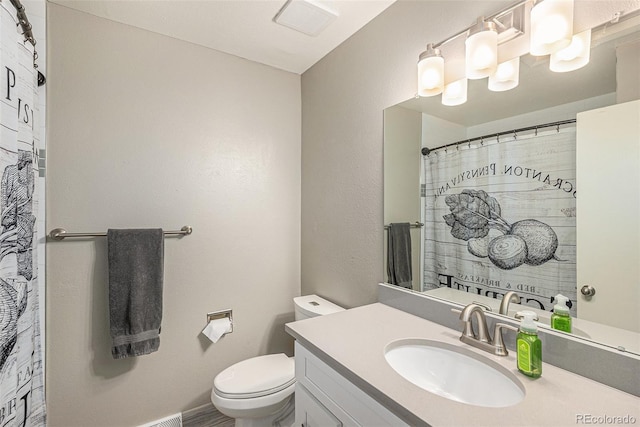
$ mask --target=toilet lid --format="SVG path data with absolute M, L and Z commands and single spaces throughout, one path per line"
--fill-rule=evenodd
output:
M 295 382 L 295 373 L 294 360 L 282 353 L 251 358 L 237 363 L 229 367 L 216 376 L 214 380 L 214 389 L 219 396 L 227 398 L 250 398 L 263 396 L 275 393 L 288 387 Z

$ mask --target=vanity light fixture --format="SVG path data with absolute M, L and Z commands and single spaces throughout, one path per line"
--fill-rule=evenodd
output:
M 452 82 L 446 85 L 443 92 L 441 101 L 443 105 L 448 106 L 455 106 L 463 104 L 467 101 L 467 90 L 468 82 L 467 78 L 462 78 L 462 79 Z
M 574 0 L 538 0 L 535 4 L 531 11 L 530 20 L 531 24 L 530 45 L 530 54 L 536 56 L 550 55 L 570 45 L 573 34 L 573 18 Z
M 438 43 L 429 43 L 426 50 L 419 55 L 418 67 L 418 95 L 423 97 L 439 95 L 446 91 L 442 101 L 446 105 L 459 105 L 466 102 L 466 86 L 468 78 L 477 79 L 493 75 L 497 68 L 497 48 L 499 43 L 506 43 L 524 34 L 525 14 L 527 7 L 533 0 L 520 0 L 519 2 L 504 9 L 492 15 L 486 19 L 481 17 L 471 26 L 460 31 Z M 448 71 L 454 78 L 449 88 L 445 90 L 445 62 L 441 49 L 445 45 L 463 36 L 465 37 L 465 53 L 461 55 L 454 55 L 453 63 L 458 65 L 449 66 Z M 469 60 L 461 61 L 455 60 L 462 57 Z
M 495 23 L 490 21 L 485 21 L 484 17 L 480 17 L 475 25 L 469 30 L 469 34 L 465 42 L 465 53 L 466 75 L 467 79 L 479 79 L 488 77 L 496 71 L 498 54 L 498 35 Z
M 480 79 L 488 77 L 488 88 L 492 91 L 505 91 L 518 87 L 520 58 L 514 56 L 529 53 L 534 56 L 550 55 L 550 69 L 555 72 L 573 71 L 589 63 L 591 29 L 574 36 L 573 31 L 574 0 L 521 0 L 516 3 L 488 17 L 479 17 L 474 24 L 438 43 L 429 43 L 426 50 L 420 54 L 418 64 L 418 95 L 423 97 L 442 94 L 442 104 L 449 106 L 459 105 L 467 101 L 466 89 L 467 79 Z M 445 45 L 462 36 L 466 37 L 464 55 L 456 52 L 457 46 L 446 47 Z M 446 76 L 442 51 L 453 59 L 446 69 Z M 524 34 L 526 29 L 529 39 L 508 43 Z M 498 64 L 499 58 L 510 58 Z M 451 82 L 445 87 L 445 80 Z M 464 56 L 464 66 L 460 59 Z
M 591 30 L 589 29 L 573 36 L 571 44 L 567 47 L 550 55 L 550 70 L 556 72 L 567 72 L 576 70 L 588 64 L 590 58 L 591 36 Z
M 442 93 L 444 86 L 444 59 L 441 54 L 440 49 L 435 48 L 433 44 L 428 44 L 426 50 L 420 54 L 418 65 L 418 94 L 421 96 L 434 96 Z
M 519 83 L 519 72 L 520 58 L 517 57 L 510 60 L 500 63 L 497 68 L 495 73 L 488 77 L 488 89 L 492 91 L 506 91 L 517 87 Z

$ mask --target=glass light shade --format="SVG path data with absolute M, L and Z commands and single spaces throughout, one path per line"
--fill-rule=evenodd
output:
M 492 91 L 504 91 L 512 89 L 518 86 L 519 82 L 519 70 L 520 58 L 518 57 L 499 64 L 495 73 L 488 77 L 488 89 Z
M 535 4 L 531 11 L 531 16 L 530 53 L 535 56 L 549 55 L 562 49 L 568 46 L 571 42 L 573 34 L 573 18 L 574 0 L 544 0 Z
M 467 100 L 467 92 L 468 80 L 464 78 L 448 84 L 444 88 L 441 101 L 443 105 L 448 106 L 454 106 L 464 104 Z
M 477 32 L 469 36 L 465 42 L 465 53 L 466 75 L 467 79 L 479 79 L 487 77 L 495 72 L 497 65 L 497 56 L 498 36 L 495 28 Z
M 420 57 L 418 64 L 418 96 L 434 96 L 442 93 L 444 86 L 444 58 L 438 54 L 432 55 L 424 55 L 424 52 Z
M 550 70 L 556 72 L 567 72 L 576 70 L 588 64 L 590 57 L 591 35 L 591 30 L 587 30 L 573 36 L 571 44 L 567 47 L 555 53 L 550 56 Z

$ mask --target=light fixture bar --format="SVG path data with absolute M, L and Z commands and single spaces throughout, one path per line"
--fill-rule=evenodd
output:
M 507 14 L 524 5 L 530 1 L 531 0 L 522 0 L 517 3 L 499 11 L 485 18 L 488 20 L 498 19 Z
M 495 19 L 500 19 L 505 15 L 517 9 L 522 6 L 531 1 L 532 0 L 522 0 L 491 15 L 486 17 L 485 21 L 491 21 Z M 469 32 L 476 24 L 474 24 L 460 31 L 437 43 L 432 44 L 434 48 L 438 48 L 446 44 L 463 35 L 467 36 Z
M 497 67 L 498 45 L 516 38 L 524 33 L 524 6 L 533 0 L 521 0 L 511 5 L 502 9 L 485 19 L 481 16 L 475 24 L 460 31 L 437 43 L 429 43 L 426 50 L 419 55 L 418 67 L 418 96 L 431 96 L 440 95 L 445 89 L 444 59 L 439 48 L 444 45 L 460 37 L 465 35 L 465 78 L 478 79 L 492 75 Z M 445 105 L 459 100 L 452 101 L 447 93 Z M 519 8 L 522 8 L 520 15 L 513 12 Z M 449 90 L 453 90 L 454 85 Z
M 467 35 L 471 27 L 468 27 L 453 35 L 446 39 L 434 44 L 433 45 L 434 48 L 438 48 L 450 42 L 463 35 Z

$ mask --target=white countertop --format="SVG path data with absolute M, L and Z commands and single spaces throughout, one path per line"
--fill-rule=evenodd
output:
M 570 426 L 590 424 L 582 421 L 589 417 L 634 417 L 636 424 L 640 423 L 640 398 L 548 364 L 543 364 L 542 377 L 534 380 L 517 372 L 514 351 L 505 357 L 499 357 L 459 342 L 460 332 L 379 303 L 377 303 L 332 314 L 286 324 L 287 332 L 337 371 L 411 425 L 425 424 L 436 426 Z M 466 348 L 500 364 L 515 374 L 525 388 L 525 398 L 518 404 L 504 408 L 488 408 L 459 403 L 426 391 L 403 378 L 390 367 L 384 358 L 384 347 L 391 342 L 402 338 L 420 338 L 441 341 Z M 638 377 L 637 371 L 628 374 Z

